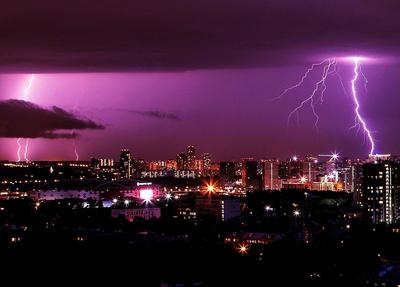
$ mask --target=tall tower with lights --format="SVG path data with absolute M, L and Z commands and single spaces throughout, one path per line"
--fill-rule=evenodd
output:
M 399 209 L 400 207 L 400 164 L 392 161 L 375 161 L 363 165 L 362 196 L 364 210 L 365 214 L 370 221 L 375 224 L 383 223 L 388 224 L 398 223 L 400 215 Z
M 130 151 L 127 149 L 122 149 L 120 155 L 120 178 L 123 179 L 130 179 L 132 175 L 132 168 L 133 158 Z

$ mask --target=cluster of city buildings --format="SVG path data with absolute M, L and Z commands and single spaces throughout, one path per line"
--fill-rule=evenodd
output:
M 187 178 L 194 178 L 214 176 L 220 176 L 222 182 L 226 185 L 239 184 L 247 188 L 276 190 L 285 189 L 300 189 L 346 191 L 353 191 L 355 187 L 355 179 L 358 167 L 364 161 L 342 159 L 336 154 L 329 155 L 307 156 L 302 159 L 294 156 L 286 160 L 270 159 L 257 161 L 252 158 L 245 158 L 239 161 L 212 162 L 210 153 L 203 153 L 199 159 L 194 146 L 188 146 L 186 152 L 178 153 L 175 159 L 149 161 L 147 162 L 143 159 L 136 159 L 128 149 L 122 149 L 118 163 L 111 159 L 91 159 L 90 166 L 92 172 L 96 177 L 112 180 L 138 178 L 160 178 L 164 177 Z
M 128 183 L 133 180 L 142 181 L 150 181 L 158 179 L 164 179 L 166 183 L 170 178 L 178 179 L 190 179 L 213 178 L 217 184 L 208 187 L 212 192 L 219 191 L 233 196 L 237 193 L 242 195 L 253 190 L 306 190 L 348 192 L 353 194 L 354 202 L 356 206 L 364 210 L 370 220 L 374 223 L 396 223 L 400 221 L 400 159 L 387 155 L 375 155 L 363 160 L 357 159 L 345 159 L 336 154 L 299 157 L 293 156 L 285 160 L 273 159 L 256 160 L 252 158 L 245 158 L 239 161 L 213 162 L 210 153 L 204 153 L 197 157 L 195 146 L 188 146 L 185 152 L 178 153 L 176 159 L 149 161 L 142 159 L 136 159 L 128 149 L 121 150 L 119 161 L 102 158 L 93 158 L 88 162 L 38 162 L 24 163 L 4 162 L 0 163 L 0 167 L 2 175 L 0 176 L 1 196 L 11 188 L 18 191 L 26 185 L 33 187 L 30 194 L 34 199 L 43 200 L 70 198 L 97 199 L 102 196 L 98 190 L 82 187 L 65 189 L 63 193 L 50 187 L 49 184 L 72 179 L 79 180 L 84 183 L 91 179 L 119 184 L 124 181 Z M 191 191 L 197 192 L 201 190 L 199 186 L 193 188 L 177 186 L 173 189 L 168 190 L 164 187 L 154 188 L 136 187 L 124 190 L 124 198 L 132 197 L 142 199 L 150 195 L 142 193 L 151 191 L 151 197 L 157 197 L 166 192 Z M 184 216 L 192 216 L 190 212 Z

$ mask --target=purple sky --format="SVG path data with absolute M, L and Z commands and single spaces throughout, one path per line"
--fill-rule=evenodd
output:
M 104 126 L 104 130 L 76 130 L 80 137 L 74 141 L 83 160 L 92 156 L 117 157 L 120 148 L 127 147 L 138 157 L 149 159 L 172 158 L 188 144 L 195 144 L 200 152 L 211 152 L 216 160 L 237 159 L 244 156 L 266 157 L 313 153 L 327 153 L 334 150 L 349 156 L 367 156 L 369 148 L 361 133 L 348 129 L 354 122 L 353 104 L 350 97 L 344 94 L 336 77 L 329 78 L 324 105 L 318 107 L 321 116 L 319 133 L 312 129 L 313 119 L 307 106 L 301 114 L 299 126 L 294 120 L 287 128 L 286 123 L 287 115 L 301 99 L 307 96 L 321 70 L 316 70 L 305 87 L 294 91 L 278 101 L 270 101 L 285 88 L 295 83 L 311 63 L 327 57 L 350 55 L 361 55 L 380 59 L 362 64 L 368 79 L 368 92 L 359 84 L 361 112 L 374 134 L 377 144 L 377 152 L 400 154 L 399 136 L 396 130 L 400 123 L 398 115 L 398 100 L 400 27 L 397 12 L 400 7 L 399 1 L 321 1 L 319 5 L 312 1 L 260 1 L 256 0 L 224 1 L 117 1 L 65 1 L 64 5 L 48 0 L 38 5 L 36 1 L 7 4 L 0 12 L 0 72 L 0 100 L 21 99 L 30 74 L 36 73 L 29 95 L 29 100 L 42 108 L 58 107 L 77 116 L 84 121 L 89 119 Z M 37 138 L 30 141 L 29 154 L 31 160 L 74 159 L 73 139 L 45 139 Z M 15 160 L 17 147 L 15 138 L 1 138 L 0 143 L 0 158 Z M 351 63 L 341 62 L 338 67 L 349 92 L 352 69 Z M 20 116 L 16 123 L 25 123 L 24 115 Z M 26 124 L 30 127 L 34 125 L 30 119 Z

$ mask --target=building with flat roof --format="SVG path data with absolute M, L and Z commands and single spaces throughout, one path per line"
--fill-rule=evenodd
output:
M 195 209 L 198 217 L 211 218 L 219 220 L 224 221 L 240 216 L 240 200 L 232 198 L 197 198 L 195 204 Z
M 153 218 L 157 219 L 161 217 L 161 212 L 160 208 L 156 207 L 147 207 L 143 208 L 139 208 L 119 209 L 112 209 L 111 214 L 112 217 L 117 218 L 122 216 L 123 217 L 132 223 L 136 218 L 140 218 L 148 220 Z

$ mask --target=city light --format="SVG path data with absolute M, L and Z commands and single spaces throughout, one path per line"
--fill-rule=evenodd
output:
M 293 214 L 295 217 L 299 217 L 301 213 L 300 212 L 299 210 L 295 210 L 293 213 Z
M 165 196 L 166 199 L 168 200 L 172 199 L 172 194 L 171 193 L 167 193 Z
M 244 244 L 239 244 L 239 247 L 237 249 L 239 253 L 243 255 L 248 253 L 248 245 L 247 245 L 243 243 Z
M 268 211 L 266 212 L 271 211 L 274 209 L 269 205 L 266 205 L 268 206 L 265 206 L 265 211 Z
M 210 195 L 216 192 L 217 192 L 218 188 L 217 183 L 212 181 L 211 179 L 209 182 L 205 182 L 204 185 L 203 190 L 206 194 Z
M 207 191 L 210 192 L 214 192 L 215 188 L 215 186 L 211 184 L 209 185 L 207 185 Z
M 153 194 L 153 189 L 142 189 L 138 192 L 140 193 L 140 198 L 146 203 L 150 203 L 153 197 L 154 193 Z

